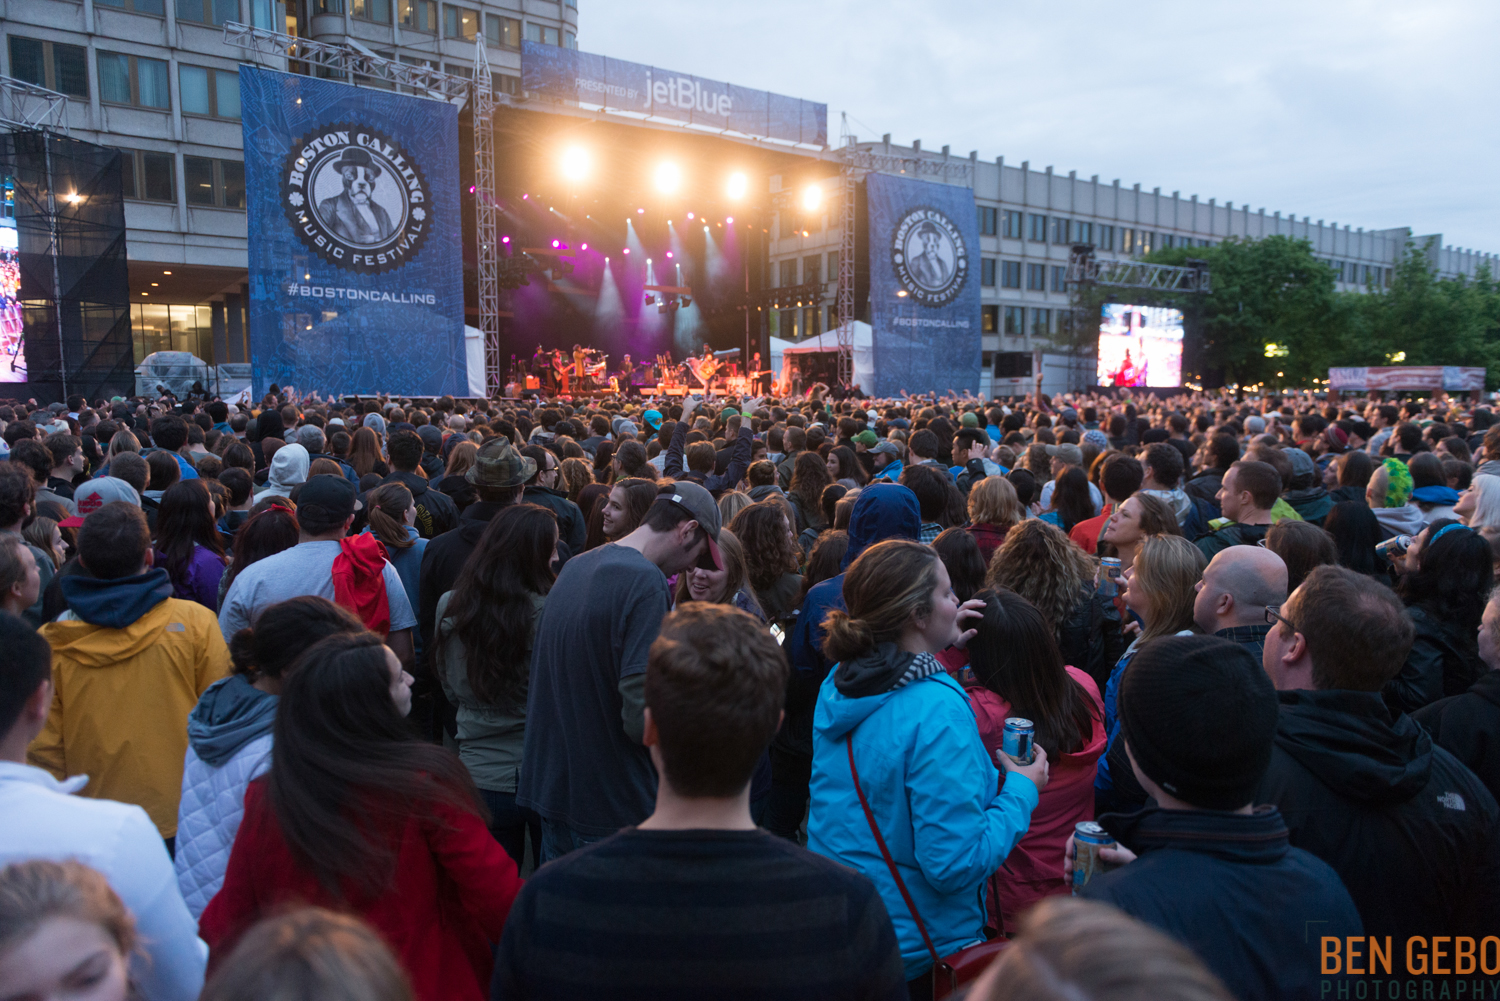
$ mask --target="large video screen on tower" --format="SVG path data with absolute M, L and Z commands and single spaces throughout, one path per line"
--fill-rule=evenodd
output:
M 20 272 L 17 231 L 14 227 L 0 224 L 0 382 L 27 382 L 27 373 L 24 347 L 23 314 L 20 299 Z
M 1176 387 L 1182 385 L 1183 313 L 1174 308 L 1108 303 L 1102 307 L 1099 337 L 1097 377 L 1099 385 L 1109 387 Z

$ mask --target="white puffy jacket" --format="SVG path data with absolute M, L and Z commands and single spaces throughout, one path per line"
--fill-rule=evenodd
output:
M 231 848 L 243 816 L 245 791 L 248 783 L 270 767 L 273 736 L 268 732 L 247 742 L 222 766 L 214 767 L 201 760 L 191 744 L 186 752 L 174 863 L 179 887 L 193 918 L 198 918 L 222 885 Z

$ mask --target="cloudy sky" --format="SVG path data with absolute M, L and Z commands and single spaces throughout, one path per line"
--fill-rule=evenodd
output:
M 1443 233 L 1444 243 L 1500 253 L 1500 192 L 1494 180 L 1500 156 L 1500 62 L 1493 49 L 1500 32 L 1500 4 L 1490 0 L 1267 0 L 1230 4 L 1152 0 L 1137 3 L 940 0 L 654 0 L 650 4 L 581 0 L 580 49 L 828 103 L 833 137 L 843 111 L 862 140 L 890 131 L 894 141 L 1006 159 L 1151 188 L 1373 229 L 1410 225 L 1417 234 Z

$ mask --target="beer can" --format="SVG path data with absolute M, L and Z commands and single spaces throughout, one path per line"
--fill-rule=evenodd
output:
M 1403 555 L 1411 546 L 1414 540 L 1412 536 L 1406 535 L 1397 535 L 1376 544 L 1375 549 L 1376 553 L 1383 558 L 1390 559 Z
M 1076 895 L 1095 876 L 1107 871 L 1109 867 L 1100 859 L 1099 850 L 1106 847 L 1115 847 L 1116 841 L 1095 821 L 1084 821 L 1076 823 L 1074 838 L 1075 856 L 1073 867 L 1072 892 Z
M 1106 578 L 1113 581 L 1118 581 L 1122 572 L 1122 565 L 1120 557 L 1101 557 L 1100 562 L 1101 569 Z
M 1002 749 L 1008 755 L 1026 764 L 1030 764 L 1033 759 L 1034 724 L 1031 720 L 1017 717 L 1005 719 L 1002 738 Z

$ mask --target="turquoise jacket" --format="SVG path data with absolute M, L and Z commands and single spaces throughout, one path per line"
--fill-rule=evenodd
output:
M 853 787 L 845 738 L 851 736 L 861 784 L 882 834 L 940 956 L 983 939 L 985 884 L 1026 832 L 1039 795 L 1034 783 L 1018 773 L 1007 774 L 1002 788 L 999 771 L 981 742 L 974 713 L 961 687 L 943 672 L 880 694 L 850 699 L 836 689 L 837 666 L 824 680 L 815 710 L 808 849 L 854 869 L 874 881 L 894 925 L 909 980 L 930 969 L 933 960 L 881 855 Z

